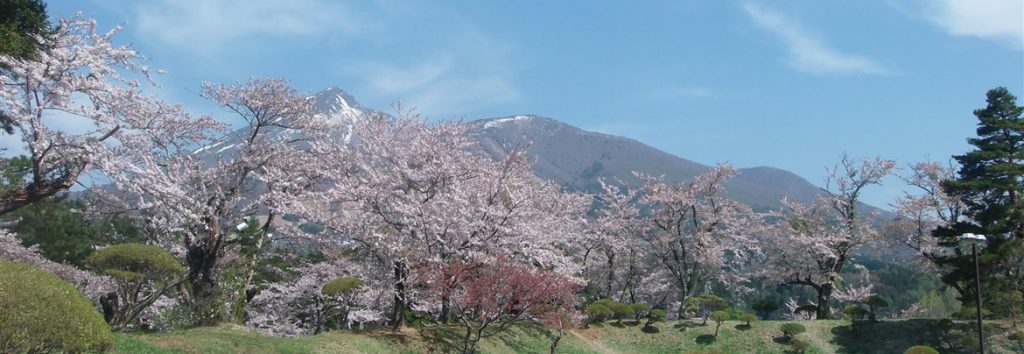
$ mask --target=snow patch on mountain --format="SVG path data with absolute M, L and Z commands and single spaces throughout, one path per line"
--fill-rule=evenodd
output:
M 521 122 L 530 120 L 535 117 L 528 115 L 517 115 L 517 116 L 502 118 L 495 119 L 488 121 L 483 125 L 484 129 L 493 128 L 501 126 L 511 122 Z

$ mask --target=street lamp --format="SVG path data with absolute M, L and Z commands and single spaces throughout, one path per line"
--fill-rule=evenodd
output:
M 972 252 L 975 268 L 976 311 L 977 325 L 977 329 L 979 344 L 979 354 L 985 354 L 982 317 L 982 303 L 981 296 L 980 273 L 980 269 L 977 251 L 977 244 L 985 242 L 986 238 L 985 236 L 971 233 L 967 233 L 960 236 L 961 240 L 965 240 L 971 244 Z

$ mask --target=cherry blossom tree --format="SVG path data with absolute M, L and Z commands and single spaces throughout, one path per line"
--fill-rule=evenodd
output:
M 936 256 L 948 250 L 938 244 L 939 239 L 931 233 L 938 227 L 951 228 L 958 223 L 965 221 L 964 214 L 966 207 L 961 198 L 948 194 L 942 186 L 943 181 L 956 179 L 956 168 L 951 165 L 945 165 L 935 162 L 927 161 L 917 163 L 911 166 L 909 175 L 901 177 L 907 184 L 915 189 L 917 193 L 907 192 L 893 204 L 897 215 L 890 227 L 901 236 L 898 240 L 905 246 L 914 250 L 923 258 L 935 266 Z M 960 251 L 954 248 L 953 252 Z
M 144 94 L 138 77 L 151 82 L 151 69 L 143 63 L 145 58 L 129 47 L 116 45 L 111 41 L 121 28 L 117 27 L 106 33 L 96 32 L 96 21 L 79 16 L 61 20 L 55 31 L 44 40 L 46 44 L 35 59 L 20 59 L 5 55 L 0 57 L 0 100 L 0 115 L 9 118 L 15 134 L 23 144 L 26 156 L 15 159 L 5 159 L 3 168 L 19 176 L 7 179 L 0 200 L 0 214 L 4 214 L 31 203 L 69 189 L 84 175 L 95 172 L 99 175 L 113 176 L 128 174 L 124 151 L 149 150 L 189 144 L 202 137 L 207 130 L 216 127 L 216 122 L 205 118 L 193 118 L 183 113 L 180 106 L 170 105 Z M 91 126 L 86 129 L 64 128 L 68 125 L 84 125 Z
M 582 263 L 583 268 L 587 269 L 591 253 L 599 254 L 604 257 L 605 262 L 604 267 L 594 267 L 596 272 L 603 271 L 603 286 L 599 291 L 602 297 L 611 298 L 615 293 L 617 270 L 617 261 L 626 256 L 627 269 L 619 274 L 622 279 L 622 295 L 630 298 L 630 303 L 635 302 L 636 292 L 639 282 L 642 252 L 639 236 L 645 226 L 640 215 L 638 190 L 629 188 L 621 188 L 602 179 L 600 183 L 602 188 L 600 193 L 594 195 L 594 201 L 598 208 L 596 214 L 588 224 L 582 245 L 584 249 Z
M 342 320 L 349 324 L 353 322 L 364 323 L 384 320 L 389 304 L 386 299 L 389 292 L 386 275 L 358 263 L 342 258 L 337 258 L 324 262 L 302 266 L 292 270 L 298 276 L 293 280 L 272 284 L 258 293 L 253 299 L 247 311 L 247 325 L 263 332 L 276 335 L 296 335 L 315 334 L 322 330 L 332 311 L 331 296 L 323 294 L 323 288 L 330 280 L 346 277 L 353 277 L 361 280 L 365 285 L 353 291 L 346 304 L 347 316 Z
M 723 183 L 736 174 L 736 170 L 729 165 L 719 165 L 705 174 L 684 182 L 669 184 L 659 178 L 641 176 L 644 180 L 642 203 L 652 208 L 651 231 L 646 233 L 643 238 L 649 245 L 648 250 L 670 274 L 680 303 L 686 303 L 687 298 L 707 285 L 709 281 L 718 281 L 732 288 L 743 288 L 744 276 L 737 271 L 741 265 L 760 252 L 758 237 L 762 223 L 759 216 L 748 206 L 725 197 Z
M 314 114 L 311 99 L 299 93 L 284 80 L 253 78 L 243 85 L 202 84 L 202 95 L 224 108 L 242 122 L 242 129 L 226 134 L 224 127 L 218 127 L 218 135 L 204 139 L 200 148 L 164 147 L 157 149 L 122 151 L 126 158 L 119 161 L 126 173 L 111 176 L 118 188 L 117 194 L 107 194 L 107 200 L 117 199 L 127 208 L 136 209 L 138 217 L 163 245 L 184 255 L 188 268 L 187 281 L 193 301 L 201 313 L 200 322 L 206 324 L 218 322 L 224 314 L 219 302 L 221 261 L 225 254 L 239 239 L 236 225 L 257 216 L 261 223 L 257 237 L 265 238 L 278 216 L 300 207 L 307 194 L 317 190 L 325 177 L 321 168 L 328 155 L 323 154 L 334 137 L 329 133 L 337 126 L 322 115 Z
M 855 161 L 844 156 L 840 165 L 829 170 L 825 192 L 809 205 L 783 200 L 788 210 L 775 216 L 783 221 L 777 223 L 773 243 L 779 247 L 769 260 L 763 272 L 770 279 L 785 284 L 811 287 L 817 294 L 817 319 L 831 318 L 831 303 L 837 284 L 842 281 L 841 272 L 851 261 L 852 252 L 858 247 L 876 239 L 879 233 L 871 217 L 866 217 L 861 210 L 860 197 L 865 187 L 880 184 L 882 178 L 890 173 L 895 162 L 878 158 Z
M 574 281 L 550 270 L 538 270 L 531 266 L 519 263 L 507 256 L 499 256 L 493 260 L 466 262 L 456 261 L 443 265 L 427 282 L 436 295 L 451 299 L 451 306 L 465 329 L 463 340 L 463 353 L 475 353 L 479 339 L 504 331 L 510 324 L 535 318 L 542 319 L 559 313 L 574 304 L 576 285 Z M 557 345 L 559 336 L 552 342 L 552 352 Z M 557 325 L 564 326 L 560 319 Z
M 414 115 L 407 115 L 400 112 L 397 118 L 375 116 L 353 122 L 353 143 L 337 147 L 342 158 L 333 160 L 331 184 L 312 204 L 331 207 L 310 208 L 300 215 L 325 227 L 341 237 L 353 239 L 392 269 L 394 285 L 392 324 L 400 327 L 407 307 L 434 308 L 432 304 L 416 303 L 409 292 L 409 283 L 423 267 L 502 253 L 567 274 L 576 274 L 576 264 L 565 252 L 566 246 L 579 238 L 584 202 L 581 196 L 564 193 L 555 185 L 534 176 L 520 150 L 513 149 L 505 159 L 496 161 L 472 153 L 466 125 L 456 122 L 430 124 Z M 447 319 L 451 300 L 441 296 L 438 306 L 442 320 Z

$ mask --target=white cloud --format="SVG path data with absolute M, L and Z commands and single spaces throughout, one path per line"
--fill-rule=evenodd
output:
M 464 25 L 454 30 L 446 31 L 445 38 L 439 38 L 435 47 L 427 49 L 428 54 L 417 55 L 412 53 L 409 59 L 386 62 L 376 61 L 348 67 L 343 69 L 356 76 L 362 77 L 373 91 L 382 96 L 399 98 L 406 107 L 412 108 L 433 118 L 457 118 L 475 108 L 492 104 L 509 102 L 520 98 L 519 90 L 514 83 L 515 65 L 510 60 L 514 56 L 514 48 L 498 40 L 487 37 L 472 27 Z
M 925 10 L 928 18 L 935 23 L 945 28 L 948 33 L 955 36 L 965 36 L 978 37 L 1003 43 L 1015 49 L 1024 49 L 1024 1 L 1018 0 L 943 0 L 929 2 Z
M 742 7 L 754 24 L 778 37 L 786 45 L 789 55 L 788 64 L 798 70 L 811 73 L 842 73 L 865 74 L 888 74 L 892 72 L 870 58 L 841 52 L 833 48 L 802 27 L 798 21 L 775 11 L 751 3 L 747 3 Z
M 316 0 L 241 0 L 203 1 L 155 0 L 136 3 L 135 14 L 138 22 L 137 30 L 145 36 L 182 49 L 205 54 L 210 54 L 237 41 L 255 37 L 286 38 L 292 36 L 306 36 L 333 33 L 354 34 L 373 26 L 340 2 Z

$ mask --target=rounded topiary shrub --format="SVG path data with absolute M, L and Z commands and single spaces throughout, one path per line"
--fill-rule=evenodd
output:
M 324 285 L 322 289 L 322 294 L 326 296 L 343 296 L 351 294 L 363 287 L 365 284 L 361 279 L 353 277 L 342 277 L 331 281 Z
M 806 328 L 802 324 L 796 323 L 786 323 L 781 325 L 780 329 L 784 336 L 784 338 L 788 340 L 801 333 L 806 332 Z
M 5 353 L 40 352 L 62 352 L 74 353 L 90 351 L 101 352 L 112 347 L 111 330 L 89 300 L 80 292 L 68 283 L 37 267 L 8 261 L 0 260 L 0 352 Z
M 143 244 L 127 243 L 125 244 L 118 244 L 95 251 L 87 258 L 85 263 L 89 268 L 119 278 L 133 280 L 147 280 L 155 278 L 162 278 L 177 275 L 183 272 L 183 267 L 173 255 L 159 247 Z
M 917 345 L 909 348 L 905 351 L 904 350 L 904 354 L 940 354 L 937 350 L 928 346 L 922 345 Z

